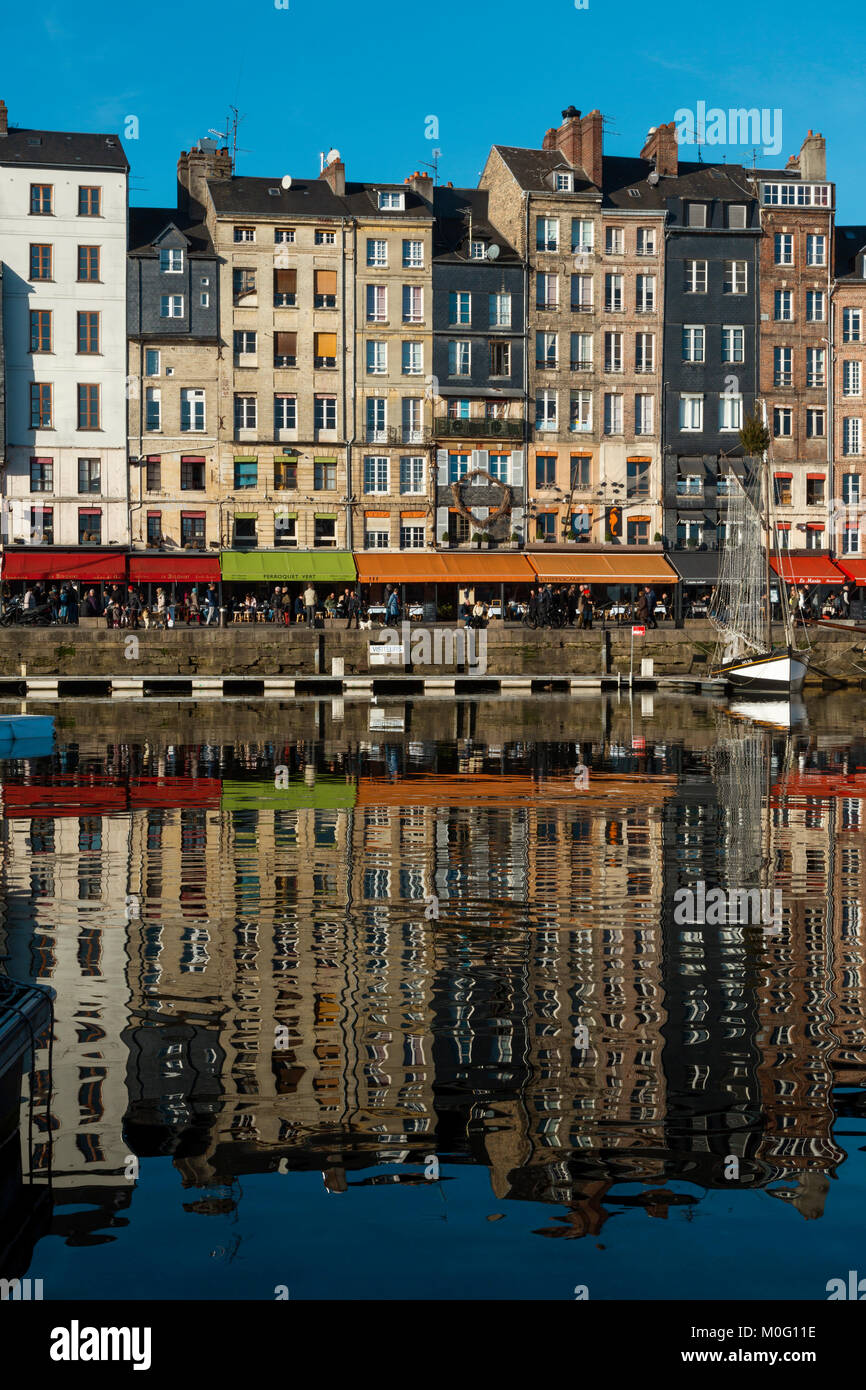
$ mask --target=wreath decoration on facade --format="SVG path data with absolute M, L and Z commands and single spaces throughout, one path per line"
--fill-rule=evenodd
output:
M 494 525 L 503 517 L 511 513 L 513 500 L 512 489 L 485 469 L 475 469 L 468 473 L 461 479 L 451 484 L 451 491 L 457 512 L 462 516 L 478 531 L 490 525 Z M 486 519 L 478 520 L 462 500 L 461 488 L 475 478 L 482 478 L 491 485 L 500 489 L 500 504 L 495 510 L 490 512 Z

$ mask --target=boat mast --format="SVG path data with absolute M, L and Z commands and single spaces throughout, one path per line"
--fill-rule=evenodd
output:
M 763 495 L 762 504 L 763 509 L 762 522 L 762 529 L 766 529 L 765 560 L 765 574 L 766 586 L 765 609 L 765 639 L 768 653 L 772 650 L 771 609 L 771 566 L 770 562 L 771 548 L 769 484 L 769 468 L 766 449 L 762 457 L 762 491 Z

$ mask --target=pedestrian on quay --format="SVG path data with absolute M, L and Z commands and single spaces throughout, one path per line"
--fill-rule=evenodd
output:
M 138 629 L 141 610 L 141 602 L 138 594 L 133 585 L 129 585 L 127 590 L 126 609 L 127 625 L 134 629 Z
M 593 626 L 593 619 L 594 615 L 593 604 L 591 589 L 587 586 L 584 591 L 584 600 L 583 623 L 584 629 L 590 630 Z
M 850 594 L 850 589 L 848 583 L 845 583 L 841 589 L 840 597 L 842 612 L 841 616 L 847 620 L 850 616 L 850 605 L 851 601 Z
M 193 586 L 189 594 L 188 611 L 188 623 L 195 623 L 201 626 L 201 614 L 200 603 L 197 590 L 197 586 Z
M 658 625 L 655 616 L 656 596 L 654 588 L 651 585 L 647 590 L 647 601 L 648 621 L 650 629 L 656 629 Z
M 207 586 L 205 601 L 205 625 L 209 625 L 217 620 L 218 616 L 218 594 L 215 585 L 212 583 Z
M 325 616 L 329 619 L 333 620 L 336 616 L 337 612 L 337 601 L 335 593 L 332 591 L 325 600 L 324 604 Z
M 347 618 L 346 625 L 346 630 L 351 629 L 353 621 L 357 630 L 359 629 L 361 605 L 358 594 L 347 589 L 345 593 L 345 599 L 344 606 Z
M 528 601 L 524 613 L 523 620 L 526 625 L 535 626 L 538 621 L 538 597 L 535 590 L 531 588 L 529 591 Z
M 399 627 L 400 617 L 400 600 L 396 587 L 388 586 L 389 590 L 386 600 L 386 622 L 387 626 Z
M 314 628 L 317 600 L 316 589 L 309 583 L 304 590 L 303 597 L 303 603 L 306 623 L 310 628 Z
M 86 594 L 82 610 L 85 617 L 93 618 L 102 616 L 102 607 L 95 589 L 91 588 Z
M 647 590 L 643 587 L 641 587 L 638 594 L 636 613 L 638 624 L 646 626 L 648 623 L 648 597 Z
M 79 597 L 78 592 L 74 584 L 70 584 L 69 589 L 67 607 L 67 620 L 70 625 L 78 625 L 79 617 Z

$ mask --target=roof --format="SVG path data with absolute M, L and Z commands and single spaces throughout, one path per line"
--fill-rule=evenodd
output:
M 492 147 L 507 166 L 520 187 L 529 191 L 553 192 L 546 180 L 555 169 L 572 170 L 574 174 L 574 193 L 595 194 L 597 190 L 583 168 L 571 165 L 560 150 L 544 150 L 496 145 Z
M 430 221 L 433 213 L 428 203 L 405 184 L 380 182 L 372 183 L 346 183 L 344 196 L 334 194 L 326 180 L 321 178 L 293 180 L 290 189 L 283 189 L 280 176 L 269 178 L 237 176 L 230 179 L 208 179 L 208 187 L 216 212 L 227 215 L 287 218 L 297 217 L 366 218 L 373 216 L 392 217 L 398 220 L 410 217 Z M 405 208 L 398 210 L 378 209 L 378 191 L 399 192 L 405 196 Z
M 500 248 L 498 261 L 487 264 L 521 264 L 520 256 L 488 219 L 488 192 L 481 189 L 459 189 L 437 186 L 434 191 L 434 209 L 436 216 L 434 232 L 434 259 L 442 261 L 468 262 L 468 247 L 471 227 L 471 240 L 486 240 Z M 471 264 L 482 264 L 474 260 Z
M 838 279 L 847 278 L 860 280 L 866 278 L 856 259 L 866 248 L 866 226 L 837 226 L 835 236 L 835 259 L 836 275 Z
M 39 168 L 77 167 L 81 168 L 128 171 L 129 165 L 119 137 L 115 134 L 73 133 L 36 130 L 9 126 L 8 135 L 0 138 L 0 166 L 15 166 Z
M 412 216 L 429 221 L 433 215 L 430 205 L 406 184 L 380 183 L 353 183 L 347 182 L 345 188 L 344 204 L 351 215 L 359 217 L 368 217 L 372 215 L 399 219 Z M 404 209 L 379 209 L 378 204 L 378 195 L 379 191 L 400 193 L 404 194 Z
M 168 227 L 175 226 L 188 241 L 189 254 L 214 254 L 211 239 L 206 226 L 200 222 L 191 223 L 175 208 L 158 208 L 130 207 L 129 212 L 128 245 L 130 255 L 157 255 L 153 244 Z

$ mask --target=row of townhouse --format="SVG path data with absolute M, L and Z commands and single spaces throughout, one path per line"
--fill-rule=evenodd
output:
M 837 228 L 822 136 L 810 134 L 782 171 L 680 161 L 674 123 L 651 129 L 638 158 L 605 155 L 603 115 L 569 107 L 538 149 L 493 146 L 476 189 L 453 189 L 416 172 L 403 183 L 352 183 L 336 150 L 315 178 L 237 176 L 229 152 L 208 139 L 180 155 L 175 207 L 128 209 L 128 162 L 118 137 L 11 128 L 0 102 L 0 259 L 4 537 L 14 547 L 263 552 L 460 550 L 479 536 L 493 546 L 654 546 L 712 556 L 724 532 L 726 482 L 745 416 L 757 412 L 769 427 L 778 541 L 792 550 L 860 551 L 865 228 Z

